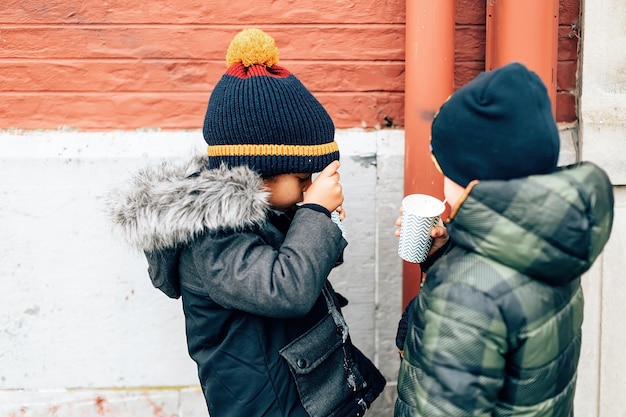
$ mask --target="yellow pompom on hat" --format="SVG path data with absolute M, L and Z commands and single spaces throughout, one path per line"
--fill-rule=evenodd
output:
M 240 63 L 245 67 L 249 67 L 256 64 L 271 67 L 279 62 L 279 52 L 276 46 L 273 38 L 261 30 L 257 29 L 245 29 L 239 32 L 231 42 L 226 55 L 226 62 L 228 67 L 235 63 Z
M 279 61 L 279 52 L 272 37 L 260 29 L 245 29 L 236 35 L 231 42 L 226 55 L 227 70 L 216 85 L 210 97 L 203 125 L 203 136 L 208 145 L 209 169 L 216 168 L 223 164 L 230 166 L 246 165 L 265 177 L 289 173 L 312 173 L 322 171 L 331 161 L 339 159 L 339 149 L 334 139 L 335 129 L 332 120 L 322 105 L 300 81 L 284 67 L 277 65 Z

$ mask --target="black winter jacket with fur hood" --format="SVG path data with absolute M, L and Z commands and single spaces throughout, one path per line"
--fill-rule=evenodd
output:
M 307 208 L 302 208 L 289 215 L 271 210 L 259 176 L 246 167 L 208 170 L 204 156 L 179 164 L 171 162 L 141 170 L 126 189 L 113 190 L 107 203 L 113 221 L 128 242 L 144 251 L 149 265 L 149 273 L 154 285 L 172 298 L 182 297 L 189 353 L 198 366 L 199 376 L 211 417 L 238 416 L 360 416 L 383 389 L 385 381 L 376 368 L 351 343 L 338 307 L 340 296 L 334 292 L 327 279 L 332 268 L 338 264 L 346 244 L 339 229 L 326 214 Z

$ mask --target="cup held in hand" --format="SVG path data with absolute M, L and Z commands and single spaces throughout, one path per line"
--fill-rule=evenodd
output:
M 423 194 L 412 194 L 405 197 L 402 202 L 402 221 L 398 249 L 398 253 L 401 258 L 407 262 L 418 263 L 422 262 L 427 258 L 432 242 L 432 238 L 430 234 L 431 229 L 438 223 L 441 215 L 445 208 L 445 203 L 434 197 Z

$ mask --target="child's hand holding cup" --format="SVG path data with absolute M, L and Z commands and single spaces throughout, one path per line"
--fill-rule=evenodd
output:
M 398 249 L 398 253 L 401 258 L 407 262 L 418 263 L 423 262 L 427 257 L 433 241 L 431 234 L 431 229 L 439 223 L 441 215 L 445 209 L 445 203 L 434 197 L 423 194 L 412 194 L 405 197 L 402 201 L 402 217 Z

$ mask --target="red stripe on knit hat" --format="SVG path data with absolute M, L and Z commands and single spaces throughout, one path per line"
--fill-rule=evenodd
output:
M 260 64 L 256 64 L 249 67 L 244 66 L 242 63 L 238 62 L 230 66 L 227 70 L 225 74 L 239 78 L 244 79 L 256 76 L 266 76 L 278 78 L 285 78 L 292 74 L 286 68 L 276 65 L 269 67 Z

